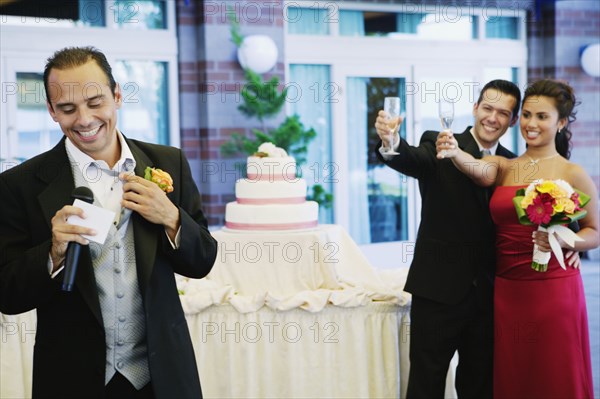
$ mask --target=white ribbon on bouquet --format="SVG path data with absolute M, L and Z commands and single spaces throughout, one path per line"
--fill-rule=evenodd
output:
M 584 241 L 567 227 L 560 225 L 554 225 L 547 228 L 540 226 L 538 227 L 538 231 L 542 231 L 547 232 L 550 246 L 561 267 L 566 270 L 562 248 L 556 237 L 560 238 L 571 247 L 574 247 L 575 241 Z M 541 265 L 547 265 L 551 256 L 551 252 L 544 252 L 540 250 L 537 245 L 534 245 L 533 261 Z

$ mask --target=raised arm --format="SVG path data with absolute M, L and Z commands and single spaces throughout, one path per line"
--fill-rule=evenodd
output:
M 501 163 L 505 158 L 497 156 L 489 156 L 482 159 L 476 159 L 471 155 L 460 149 L 456 140 L 452 133 L 448 131 L 443 131 L 439 133 L 436 143 L 437 159 L 450 158 L 457 169 L 472 179 L 478 185 L 486 187 L 494 185 L 499 174 Z

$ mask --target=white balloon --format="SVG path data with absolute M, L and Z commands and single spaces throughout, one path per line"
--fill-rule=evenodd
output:
M 277 61 L 278 51 L 275 42 L 268 35 L 252 35 L 244 38 L 242 43 L 237 52 L 238 61 L 243 68 L 248 68 L 259 74 L 267 72 L 273 68 Z
M 587 46 L 582 53 L 580 59 L 581 65 L 583 70 L 589 75 L 593 77 L 600 77 L 600 44 L 593 44 Z

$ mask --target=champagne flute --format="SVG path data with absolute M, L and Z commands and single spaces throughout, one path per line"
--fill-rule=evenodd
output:
M 390 130 L 391 130 L 389 142 L 390 142 L 390 148 L 384 153 L 391 155 L 398 155 L 399 153 L 393 150 L 394 135 L 398 126 L 398 118 L 400 115 L 400 97 L 385 97 L 384 102 L 384 110 L 388 115 L 387 120 L 387 124 Z
M 438 103 L 439 109 L 439 116 L 443 130 L 450 130 L 454 117 L 454 103 L 451 101 L 442 97 Z M 446 150 L 442 150 L 441 154 L 445 157 Z

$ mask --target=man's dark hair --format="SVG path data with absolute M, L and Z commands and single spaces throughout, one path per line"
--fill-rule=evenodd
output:
M 521 94 L 520 90 L 517 85 L 512 82 L 504 80 L 498 79 L 489 82 L 484 86 L 480 93 L 477 102 L 478 105 L 482 101 L 484 93 L 489 89 L 495 89 L 499 91 L 504 94 L 514 97 L 516 101 L 512 113 L 513 118 L 518 115 L 520 109 L 521 101 Z
M 101 51 L 91 46 L 85 47 L 70 47 L 62 49 L 54 53 L 52 57 L 48 58 L 44 71 L 43 78 L 47 102 L 51 105 L 48 84 L 48 80 L 51 69 L 56 69 L 61 70 L 73 68 L 83 65 L 89 61 L 94 60 L 104 73 L 107 78 L 109 86 L 114 97 L 116 86 L 116 82 L 112 74 L 112 69 L 105 56 Z

